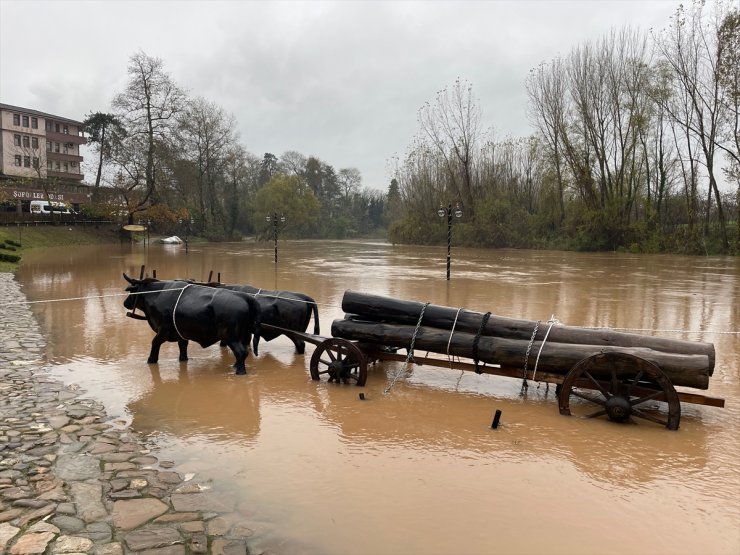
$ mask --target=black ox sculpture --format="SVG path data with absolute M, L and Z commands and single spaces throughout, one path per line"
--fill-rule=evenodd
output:
M 248 294 L 256 300 L 260 308 L 261 323 L 291 331 L 303 332 L 307 330 L 312 314 L 314 321 L 314 335 L 320 335 L 320 328 L 317 304 L 313 298 L 305 294 L 296 292 L 267 290 L 257 288 L 250 285 L 224 285 L 223 288 Z M 269 329 L 263 327 L 261 331 L 261 340 L 269 341 L 283 334 L 280 330 Z M 297 354 L 303 354 L 305 350 L 305 343 L 302 339 L 286 334 L 294 344 Z
M 152 341 L 151 351 L 147 363 L 158 362 L 160 346 L 165 342 L 177 342 L 180 350 L 179 361 L 188 360 L 187 353 L 188 340 L 195 341 L 205 348 L 220 341 L 231 349 L 236 359 L 235 368 L 238 375 L 246 374 L 245 362 L 253 335 L 253 352 L 257 356 L 260 337 L 260 307 L 253 296 L 223 288 L 212 288 L 181 280 L 158 280 L 154 278 L 134 279 L 123 273 L 124 278 L 130 284 L 125 290 L 131 294 L 124 300 L 124 307 L 130 310 L 127 316 L 138 319 L 145 319 L 156 334 Z M 134 313 L 139 308 L 145 316 Z

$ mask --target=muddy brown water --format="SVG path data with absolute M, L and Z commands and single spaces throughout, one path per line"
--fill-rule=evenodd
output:
M 105 403 L 110 415 L 129 423 L 158 445 L 161 457 L 175 460 L 180 472 L 195 472 L 214 489 L 239 500 L 253 530 L 252 549 L 305 554 L 518 553 L 740 553 L 740 363 L 740 264 L 733 258 L 453 249 L 452 281 L 445 279 L 444 248 L 401 247 L 369 242 L 281 242 L 278 265 L 273 263 L 272 245 L 248 243 L 191 246 L 123 245 L 47 249 L 26 254 L 17 276 L 29 300 L 78 299 L 32 304 L 49 342 L 48 359 L 55 376 L 80 386 Z M 714 342 L 718 359 L 708 394 L 726 398 L 725 409 L 683 404 L 680 430 L 674 433 L 648 422 L 624 424 L 559 416 L 553 388 L 531 384 L 524 397 L 518 379 L 475 375 L 441 367 L 417 366 L 383 394 L 402 364 L 385 362 L 370 367 L 365 389 L 311 381 L 308 368 L 312 345 L 300 356 L 285 337 L 261 345 L 260 356 L 247 358 L 247 376 L 234 376 L 230 352 L 191 344 L 189 362 L 178 363 L 175 343 L 163 345 L 159 365 L 146 364 L 152 333 L 146 323 L 124 317 L 122 272 L 137 276 L 142 263 L 161 278 L 206 278 L 212 269 L 225 281 L 308 293 L 318 301 L 323 334 L 330 335 L 331 320 L 342 317 L 341 297 L 348 289 L 546 322 L 553 316 L 566 325 L 619 327 L 665 337 Z M 495 410 L 502 410 L 501 427 L 490 429 Z

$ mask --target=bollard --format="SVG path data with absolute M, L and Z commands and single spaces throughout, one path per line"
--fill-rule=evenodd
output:
M 491 427 L 492 429 L 496 429 L 498 427 L 502 411 L 497 409 L 495 412 L 494 418 Z

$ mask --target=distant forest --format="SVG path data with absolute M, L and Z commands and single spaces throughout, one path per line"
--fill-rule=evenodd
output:
M 246 235 L 269 236 L 271 227 L 266 215 L 284 216 L 280 237 L 311 238 L 385 237 L 394 243 L 443 244 L 447 237 L 447 219 L 436 216 L 440 207 L 460 208 L 461 218 L 453 218 L 454 244 L 478 247 L 544 248 L 700 254 L 737 254 L 740 249 L 740 11 L 733 2 L 682 4 L 661 32 L 628 28 L 615 30 L 598 40 L 575 45 L 569 53 L 541 63 L 530 71 L 525 83 L 530 119 L 537 132 L 530 137 L 497 139 L 492 129 L 481 129 L 481 104 L 470 82 L 459 80 L 441 90 L 418 110 L 419 129 L 404 155 L 389 161 L 390 177 L 387 191 L 365 188 L 357 168 L 336 168 L 319 157 L 292 151 L 254 156 L 239 143 L 235 119 L 210 100 L 188 96 L 168 75 L 161 60 L 140 52 L 130 58 L 127 87 L 115 96 L 109 111 L 90 113 L 84 123 L 96 155 L 95 203 L 91 211 L 125 213 L 129 222 L 146 221 L 163 232 L 176 232 L 184 227 L 211 240 L 235 239 Z

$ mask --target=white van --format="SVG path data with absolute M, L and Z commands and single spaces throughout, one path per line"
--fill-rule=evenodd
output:
M 63 202 L 31 201 L 30 206 L 30 212 L 33 214 L 50 214 L 54 213 L 65 214 L 75 214 L 76 212 Z

